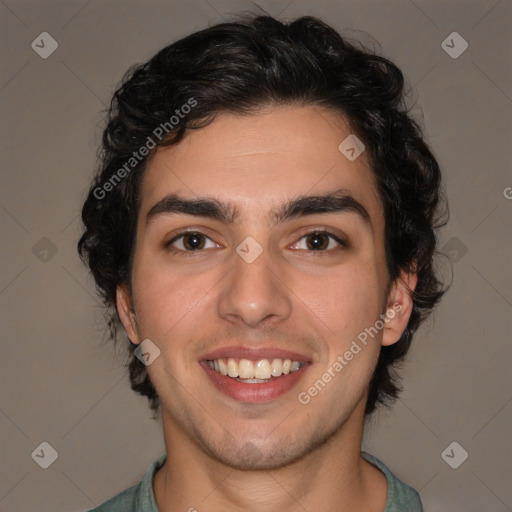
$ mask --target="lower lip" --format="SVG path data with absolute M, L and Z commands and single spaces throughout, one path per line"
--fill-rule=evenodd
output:
M 290 390 L 301 378 L 311 363 L 304 363 L 300 369 L 291 373 L 277 377 L 272 377 L 267 383 L 248 383 L 240 382 L 231 377 L 225 376 L 210 368 L 205 360 L 200 363 L 217 389 L 233 399 L 244 402 L 255 403 L 267 402 L 275 399 L 283 395 Z

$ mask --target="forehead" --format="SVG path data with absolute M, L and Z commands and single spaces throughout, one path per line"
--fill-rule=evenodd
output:
M 143 216 L 160 199 L 173 192 L 185 197 L 214 197 L 240 206 L 248 216 L 262 214 L 262 209 L 270 209 L 294 197 L 307 194 L 311 195 L 338 188 L 346 189 L 359 201 L 364 203 L 371 216 L 382 217 L 382 210 L 365 151 L 352 162 L 337 147 L 352 133 L 348 123 L 340 116 L 317 106 L 289 106 L 273 108 L 250 115 L 220 114 L 210 125 L 197 130 L 190 130 L 179 144 L 158 149 L 149 164 L 143 181 L 140 212 Z

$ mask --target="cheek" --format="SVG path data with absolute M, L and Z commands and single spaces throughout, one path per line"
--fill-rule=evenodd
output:
M 376 270 L 372 267 L 354 266 L 342 267 L 338 272 L 334 273 L 322 279 L 307 280 L 301 287 L 297 289 L 297 294 L 309 308 L 323 323 L 330 333 L 341 334 L 344 340 L 348 336 L 356 336 L 360 332 L 374 323 L 381 312 L 380 308 L 382 300 Z
M 215 282 L 210 283 L 212 275 L 204 273 L 181 275 L 175 269 L 150 261 L 143 256 L 134 264 L 133 275 L 133 283 L 139 327 L 145 337 L 159 339 L 167 337 L 171 330 L 179 329 L 179 325 L 190 315 L 194 315 L 194 310 L 201 308 Z

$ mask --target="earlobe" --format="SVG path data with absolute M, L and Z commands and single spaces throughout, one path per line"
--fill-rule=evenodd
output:
M 135 315 L 133 309 L 130 291 L 126 285 L 118 285 L 116 291 L 116 305 L 119 316 L 129 338 L 132 342 L 136 344 L 140 343 Z
M 417 274 L 414 272 L 409 272 L 403 271 L 395 281 L 388 296 L 385 325 L 382 340 L 382 346 L 388 346 L 397 342 L 406 328 L 413 309 L 413 301 L 411 295 L 415 288 L 417 283 Z

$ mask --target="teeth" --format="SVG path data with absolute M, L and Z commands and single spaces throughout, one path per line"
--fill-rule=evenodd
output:
M 228 370 L 226 365 L 222 359 L 220 359 L 216 361 L 218 363 L 219 367 L 219 372 L 223 375 L 227 375 Z
M 252 362 L 252 361 L 245 359 L 241 359 L 238 365 L 238 377 L 244 379 L 251 379 L 255 377 L 254 366 Z
M 293 372 L 299 369 L 300 369 L 301 364 L 299 363 L 301 362 L 293 361 L 291 364 L 290 368 L 290 372 Z
M 227 369 L 227 375 L 234 378 L 238 377 L 238 365 L 233 358 L 229 358 L 228 360 Z
M 255 383 L 264 383 L 268 382 L 268 380 L 256 379 L 242 379 L 238 378 L 234 380 L 236 380 L 240 382 L 252 384 Z
M 273 359 L 271 367 L 271 373 L 273 377 L 276 377 L 281 375 L 282 374 L 283 364 L 281 360 L 282 359 Z
M 268 360 L 264 359 L 265 360 L 261 360 L 256 364 L 254 372 L 254 377 L 257 379 L 269 379 L 271 376 L 271 366 Z
M 270 363 L 268 359 L 253 361 L 246 359 L 240 359 L 238 364 L 234 358 L 228 358 L 226 363 L 224 359 L 218 359 L 214 361 L 206 361 L 210 368 L 221 374 L 249 383 L 256 383 L 265 382 L 271 379 L 271 377 L 277 377 L 297 371 L 302 367 L 303 363 L 298 361 L 293 361 L 289 359 L 284 360 L 275 358 Z

